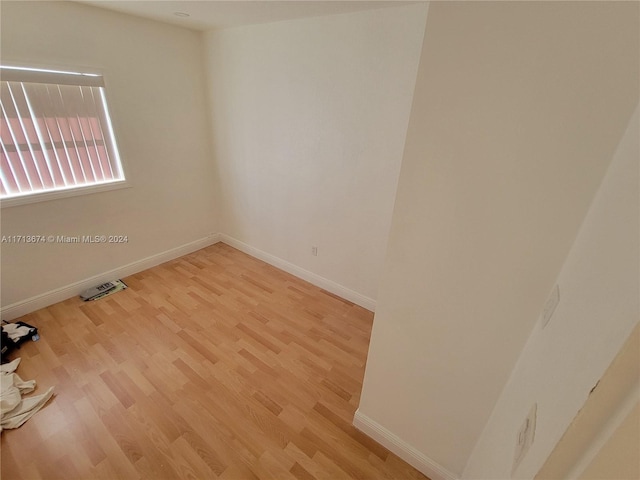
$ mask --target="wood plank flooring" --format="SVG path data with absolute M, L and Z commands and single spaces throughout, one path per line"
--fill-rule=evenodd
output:
M 14 355 L 23 358 L 17 373 L 24 379 L 36 379 L 39 393 L 55 385 L 55 398 L 21 428 L 1 433 L 1 479 L 302 479 L 425 479 L 423 475 L 354 428 L 351 423 L 359 401 L 372 321 L 372 313 L 220 243 L 124 279 L 130 288 L 100 301 L 85 303 L 73 298 L 21 318 L 39 328 L 41 340 L 27 343 Z

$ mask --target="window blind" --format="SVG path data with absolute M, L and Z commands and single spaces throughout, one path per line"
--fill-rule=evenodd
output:
M 0 99 L 1 107 L 0 144 L 1 150 L 0 199 L 49 191 L 67 189 L 125 180 L 123 173 L 107 108 L 102 75 L 18 68 L 2 66 L 0 70 Z

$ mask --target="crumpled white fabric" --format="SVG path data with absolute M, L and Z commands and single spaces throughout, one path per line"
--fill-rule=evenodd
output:
M 0 430 L 15 428 L 19 427 L 35 414 L 41 408 L 42 408 L 53 395 L 53 387 L 50 387 L 44 394 L 22 398 L 22 395 L 32 392 L 35 388 L 36 384 L 35 380 L 23 381 L 15 372 L 20 362 L 20 357 L 7 364 L 0 366 Z
M 30 334 L 33 329 L 26 326 L 10 323 L 2 324 L 2 328 L 7 334 L 11 340 L 15 341 Z
M 0 373 L 10 373 L 14 372 L 17 368 L 21 360 L 20 358 L 15 358 L 12 362 L 2 365 L 0 365 Z

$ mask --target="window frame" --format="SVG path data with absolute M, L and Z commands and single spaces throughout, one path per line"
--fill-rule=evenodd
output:
M 78 65 L 45 64 L 33 62 L 14 61 L 3 57 L 1 65 L 25 69 L 48 70 L 59 72 L 70 72 L 97 75 L 101 76 L 104 84 L 102 92 L 106 106 L 111 129 L 118 152 L 119 163 L 124 179 L 101 183 L 68 187 L 70 188 L 53 189 L 35 192 L 31 192 L 11 197 L 0 199 L 0 209 L 67 198 L 123 189 L 131 187 L 130 174 L 126 161 L 122 153 L 121 145 L 117 122 L 114 118 L 113 105 L 109 100 L 109 82 L 108 75 L 103 69 Z

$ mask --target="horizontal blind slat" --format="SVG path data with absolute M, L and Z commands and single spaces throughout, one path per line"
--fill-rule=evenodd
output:
M 98 75 L 75 74 L 58 72 L 54 72 L 33 70 L 11 69 L 1 66 L 0 69 L 0 80 L 5 81 L 9 81 L 33 83 L 68 85 L 83 86 L 104 87 L 104 80 L 102 76 Z

